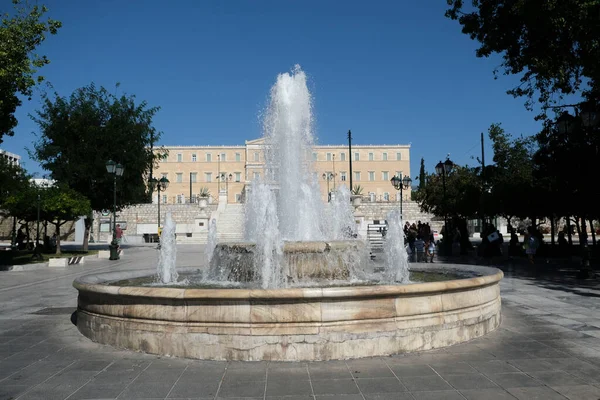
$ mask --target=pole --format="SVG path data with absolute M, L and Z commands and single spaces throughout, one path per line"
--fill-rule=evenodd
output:
M 482 166 L 481 178 L 482 180 L 482 192 L 480 202 L 481 202 L 480 207 L 481 207 L 482 223 L 482 231 L 483 231 L 485 223 L 485 212 L 484 208 L 485 188 L 485 178 L 484 174 L 485 168 L 485 164 L 484 141 L 484 135 L 482 131 L 481 133 L 481 148 L 482 160 L 481 158 Z
M 160 209 L 161 199 L 160 192 L 161 190 L 160 183 L 157 184 L 158 196 L 158 209 L 157 228 L 157 233 L 159 233 L 160 229 Z
M 17 247 L 16 242 L 16 228 L 17 220 L 16 216 L 13 216 L 13 226 L 12 231 L 11 246 L 12 250 L 16 250 Z
M 115 172 L 114 179 L 114 186 L 113 191 L 114 195 L 113 202 L 113 241 L 116 241 L 117 238 L 116 233 L 116 202 L 117 182 L 117 176 Z
M 335 165 L 335 154 L 332 155 L 333 175 L 333 191 L 335 191 L 336 187 L 336 182 Z
M 218 161 L 218 193 L 220 193 L 221 185 L 221 180 L 220 163 L 220 155 L 217 155 Z
M 447 247 L 450 239 L 450 233 L 448 232 L 447 221 L 447 212 L 446 207 L 447 209 L 446 200 L 446 172 L 444 167 L 442 176 L 443 186 L 443 196 L 445 208 L 444 217 L 444 241 Z
M 401 217 L 403 220 L 403 186 L 401 183 L 400 190 L 400 207 Z
M 192 202 L 192 172 L 190 172 L 190 178 L 189 191 L 190 195 L 189 197 L 189 201 Z
M 39 245 L 40 224 L 40 203 L 41 199 L 39 194 L 38 193 L 37 200 L 37 219 L 36 238 L 36 246 Z
M 349 178 L 350 186 L 350 190 L 352 194 L 353 186 L 353 181 L 352 162 L 352 152 L 351 143 L 352 139 L 351 132 L 349 129 L 347 136 L 348 136 L 349 155 L 349 168 L 350 180 Z

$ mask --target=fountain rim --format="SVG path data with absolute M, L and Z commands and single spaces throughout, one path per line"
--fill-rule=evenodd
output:
M 452 265 L 453 270 L 483 272 L 483 276 L 445 281 L 392 285 L 344 286 L 269 289 L 219 288 L 209 289 L 136 286 L 112 286 L 107 283 L 118 280 L 136 278 L 153 275 L 157 270 L 151 269 L 107 272 L 82 276 L 75 279 L 73 285 L 78 291 L 101 293 L 111 295 L 173 299 L 235 299 L 239 300 L 274 299 L 323 299 L 383 297 L 398 295 L 403 296 L 419 295 L 479 288 L 491 285 L 500 281 L 504 275 L 500 269 L 492 267 L 476 266 L 466 267 L 454 264 L 436 264 L 436 266 L 419 265 L 410 269 L 417 271 L 439 271 L 443 265 Z M 178 272 L 197 271 L 199 268 L 180 268 Z

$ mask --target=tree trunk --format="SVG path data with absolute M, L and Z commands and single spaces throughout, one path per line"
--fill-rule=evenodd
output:
M 585 216 L 582 216 L 581 221 L 581 226 L 580 245 L 584 245 L 587 244 L 587 237 L 588 237 L 587 233 L 587 229 Z
M 61 227 L 60 221 L 56 221 L 58 222 L 55 224 L 56 230 L 55 228 L 56 238 L 56 255 L 61 255 L 60 240 L 60 225 Z
M 86 252 L 88 251 L 89 242 L 89 238 L 92 224 L 93 224 L 93 218 L 90 216 L 88 216 L 84 218 L 84 223 L 85 227 L 83 243 L 83 248 L 82 250 Z
M 594 247 L 596 244 L 596 239 L 595 228 L 593 223 L 593 219 L 591 217 L 589 220 L 590 229 L 592 237 L 592 243 Z

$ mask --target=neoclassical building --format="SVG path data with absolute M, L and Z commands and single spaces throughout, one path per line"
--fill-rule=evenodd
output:
M 264 173 L 264 138 L 247 141 L 241 146 L 165 146 L 168 155 L 153 172 L 153 176 L 157 178 L 166 177 L 170 182 L 168 187 L 161 195 L 161 203 L 187 203 L 196 196 L 204 186 L 209 189 L 213 203 L 218 197 L 218 193 L 227 193 L 227 203 L 241 202 L 247 185 Z M 399 193 L 391 186 L 390 179 L 395 175 L 410 175 L 410 145 L 353 145 L 351 155 L 347 145 L 318 145 L 313 148 L 312 157 L 316 175 L 320 183 L 323 200 L 326 201 L 329 192 L 342 185 L 350 186 L 350 158 L 352 158 L 352 166 L 353 186 L 360 185 L 363 189 L 363 195 L 367 201 L 378 202 L 393 202 L 399 200 Z M 410 198 L 410 188 L 402 193 L 405 200 Z M 154 201 L 158 200 L 156 191 Z

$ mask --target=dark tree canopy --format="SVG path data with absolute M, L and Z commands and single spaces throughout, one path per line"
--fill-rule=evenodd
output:
M 117 179 L 117 207 L 121 207 L 148 201 L 147 185 L 145 181 L 152 165 L 158 160 L 159 155 L 152 152 L 151 148 L 161 136 L 153 126 L 153 118 L 159 107 L 149 107 L 145 101 L 136 103 L 135 97 L 124 94 L 118 98 L 103 87 L 98 88 L 92 84 L 76 90 L 69 98 L 56 96 L 52 98 L 45 96 L 42 108 L 33 119 L 38 124 L 40 132 L 35 147 L 34 155 L 44 169 L 49 170 L 53 179 L 72 188 L 89 199 L 94 210 L 112 209 L 113 201 L 113 177 L 106 172 L 106 161 L 112 160 L 125 166 L 124 176 Z
M 26 189 L 29 185 L 29 176 L 24 169 L 19 166 L 11 164 L 3 157 L 0 157 L 0 210 L 4 209 L 6 201 L 10 195 Z
M 9 15 L 8 10 L 4 10 L 0 27 L 0 144 L 4 135 L 13 136 L 15 128 L 18 122 L 13 114 L 22 103 L 20 96 L 30 97 L 34 86 L 45 78 L 39 75 L 35 76 L 37 70 L 50 62 L 46 56 L 40 56 L 32 52 L 45 40 L 47 32 L 54 35 L 61 26 L 61 22 L 50 19 L 41 20 L 48 9 L 43 5 L 35 5 L 30 7 L 28 3 L 17 0 L 13 0 L 14 12 Z
M 541 106 L 549 106 L 558 103 L 565 95 L 581 94 L 597 102 L 600 98 L 600 17 L 600 0 L 472 0 L 472 7 L 467 7 L 464 0 L 447 0 L 449 6 L 446 16 L 462 24 L 462 32 L 479 42 L 480 46 L 476 52 L 477 57 L 488 57 L 493 54 L 502 55 L 502 64 L 493 72 L 520 76 L 520 85 L 507 92 L 513 96 L 526 98 L 526 107 L 531 110 L 537 99 Z

